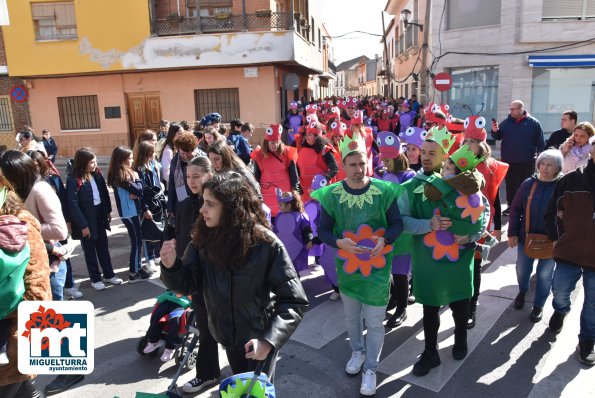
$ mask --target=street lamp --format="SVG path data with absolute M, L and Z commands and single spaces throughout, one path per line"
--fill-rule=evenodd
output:
M 405 28 L 407 28 L 409 24 L 410 25 L 417 26 L 423 33 L 423 25 L 418 23 L 408 21 L 411 16 L 411 11 L 407 9 L 403 9 L 401 12 L 401 19 L 403 22 Z

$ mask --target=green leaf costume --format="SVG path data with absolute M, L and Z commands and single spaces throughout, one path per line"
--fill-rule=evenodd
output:
M 472 281 L 474 250 L 455 244 L 453 234 L 466 236 L 477 234 L 481 229 L 486 214 L 482 211 L 478 212 L 479 218 L 473 223 L 470 217 L 464 216 L 466 209 L 460 207 L 461 200 L 468 198 L 446 184 L 438 174 L 428 176 L 420 173 L 402 185 L 409 200 L 410 209 L 410 216 L 416 219 L 430 219 L 438 212 L 443 216 L 451 218 L 452 224 L 448 231 L 436 231 L 421 235 L 412 235 L 412 257 L 413 291 L 417 301 L 425 305 L 434 306 L 440 306 L 471 297 L 473 293 L 473 285 Z M 428 182 L 434 185 L 442 192 L 442 198 L 436 202 L 425 196 L 424 187 Z M 482 200 L 481 193 L 478 200 Z
M 363 195 L 352 195 L 344 189 L 342 181 L 312 192 L 311 197 L 319 201 L 322 207 L 334 220 L 333 234 L 338 238 L 342 238 L 345 232 L 358 233 L 362 226 L 369 225 L 373 231 L 388 228 L 386 213 L 392 204 L 398 197 L 402 191 L 401 186 L 372 178 L 369 188 Z M 370 261 L 365 259 L 366 255 L 355 255 L 347 260 L 343 259 L 338 256 L 335 258 L 337 270 L 338 281 L 341 293 L 346 295 L 365 304 L 375 306 L 386 306 L 388 302 L 391 267 L 393 253 L 390 252 L 383 256 L 384 264 L 381 268 L 374 266 L 367 277 L 358 266 L 356 271 L 351 273 L 347 272 L 347 261 L 362 262 Z

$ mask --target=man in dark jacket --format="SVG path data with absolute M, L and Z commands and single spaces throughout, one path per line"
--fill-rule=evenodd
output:
M 54 162 L 58 152 L 58 148 L 56 142 L 55 144 L 55 140 L 51 137 L 50 131 L 46 129 L 45 128 L 42 132 L 43 143 L 44 147 L 46 150 L 48 158 L 53 162 Z
M 573 133 L 575 125 L 576 126 L 578 117 L 577 112 L 573 111 L 566 111 L 562 114 L 561 121 L 561 128 L 558 130 L 553 132 L 548 139 L 545 145 L 545 148 L 553 148 L 558 149 Z
M 501 153 L 502 160 L 510 165 L 508 172 L 505 178 L 506 184 L 506 196 L 508 207 L 503 213 L 503 215 L 508 215 L 510 206 L 521 183 L 531 176 L 534 172 L 535 158 L 536 154 L 543 151 L 545 147 L 544 133 L 538 120 L 529 115 L 527 111 L 525 111 L 523 102 L 519 100 L 515 100 L 510 105 L 508 118 L 499 124 L 494 119 L 492 123 L 492 137 L 496 140 L 502 140 Z
M 562 177 L 557 184 L 545 216 L 547 233 L 550 239 L 555 241 L 553 258 L 556 262 L 552 288 L 554 313 L 549 321 L 549 329 L 556 334 L 561 331 L 565 316 L 570 312 L 571 306 L 570 295 L 579 279 L 583 276 L 584 300 L 580 321 L 579 343 L 577 348 L 580 362 L 590 366 L 595 365 L 595 257 L 593 253 L 593 244 L 595 240 L 595 137 L 590 137 L 590 159 L 586 167 L 582 167 Z

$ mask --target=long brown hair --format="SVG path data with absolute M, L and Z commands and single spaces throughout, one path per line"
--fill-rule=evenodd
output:
M 80 179 L 90 179 L 90 174 L 87 170 L 89 163 L 96 157 L 92 150 L 88 148 L 81 148 L 76 151 L 73 163 L 72 174 L 75 178 Z
M 249 249 L 260 242 L 271 242 L 273 238 L 268 232 L 268 221 L 262 209 L 261 202 L 252 189 L 246 183 L 244 178 L 241 174 L 233 172 L 216 174 L 203 185 L 203 193 L 207 190 L 223 205 L 220 221 L 217 227 L 208 228 L 201 213 L 193 229 L 193 244 L 199 250 L 205 249 L 208 263 L 220 268 L 243 268 Z
M 139 169 L 144 168 L 154 158 L 155 148 L 154 144 L 150 141 L 144 141 L 139 143 L 135 149 L 137 153 L 134 159 L 134 164 L 133 169 Z
M 213 153 L 222 156 L 222 168 L 220 172 L 230 171 L 241 172 L 251 172 L 246 166 L 243 162 L 235 153 L 226 141 L 215 141 L 208 149 L 208 153 Z
M 24 210 L 24 206 L 23 203 L 19 197 L 15 192 L 12 186 L 8 180 L 4 176 L 0 174 L 0 189 L 5 188 L 8 190 L 5 202 L 0 206 L 0 215 L 13 215 L 17 216 L 20 212 Z
M 114 188 L 122 183 L 122 181 L 133 179 L 134 173 L 132 169 L 125 164 L 126 160 L 132 155 L 132 151 L 126 147 L 118 146 L 113 150 L 109 166 L 107 178 L 107 182 L 110 187 Z

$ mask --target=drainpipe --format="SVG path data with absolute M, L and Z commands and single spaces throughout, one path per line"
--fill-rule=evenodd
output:
M 289 21 L 289 30 L 294 30 L 294 20 L 295 22 L 294 13 L 294 0 L 290 0 L 290 4 Z
M 178 16 L 181 16 L 180 11 L 180 0 L 177 0 L 177 12 Z
M 244 0 L 242 0 L 242 29 L 243 31 L 247 31 L 247 23 L 246 6 L 246 1 Z
M 196 7 L 197 13 L 197 28 L 196 32 L 197 34 L 201 34 L 202 33 L 201 29 L 201 25 L 200 6 L 200 0 L 195 0 Z

